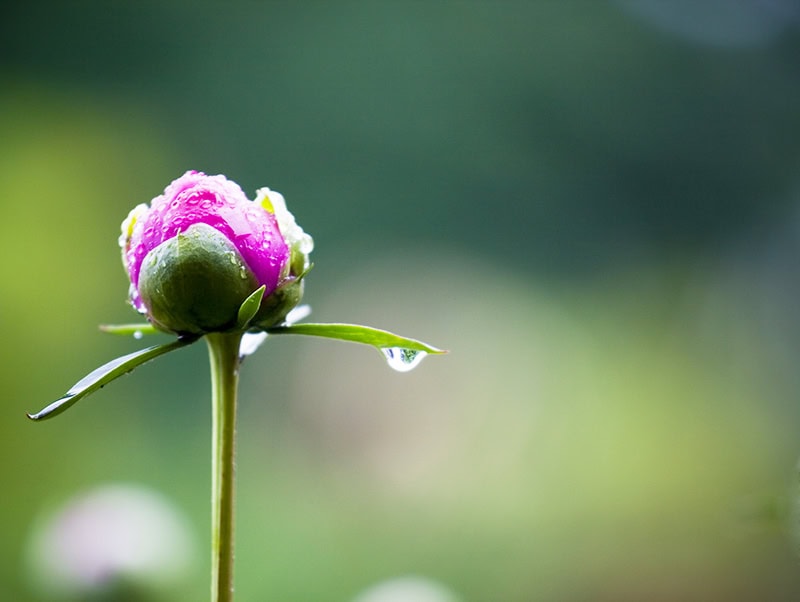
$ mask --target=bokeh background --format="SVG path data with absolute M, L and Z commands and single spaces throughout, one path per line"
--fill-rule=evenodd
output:
M 0 384 L 0 600 L 41 601 L 71 596 L 32 542 L 54 508 L 99 484 L 130 483 L 158 492 L 183 519 L 192 542 L 182 574 L 130 600 L 204 600 L 208 590 L 210 411 L 206 350 L 198 344 L 138 369 L 51 422 L 33 425 L 23 415 L 56 398 L 93 367 L 145 344 L 98 333 L 97 324 L 132 320 L 116 242 L 120 222 L 135 204 L 148 201 L 188 168 L 227 174 L 251 194 L 261 185 L 277 189 L 317 244 L 306 293 L 315 320 L 360 322 L 397 330 L 452 350 L 407 374 L 393 373 L 372 349 L 300 337 L 271 340 L 244 364 L 239 429 L 237 600 L 350 601 L 385 580 L 419 575 L 460 601 L 799 600 L 800 570 L 794 527 L 800 426 L 800 11 L 792 0 L 617 1 L 530 1 L 4 3 L 0 13 Z

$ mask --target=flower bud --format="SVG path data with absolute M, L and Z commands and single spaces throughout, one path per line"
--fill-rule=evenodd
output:
M 280 194 L 265 188 L 259 190 L 256 202 L 248 200 L 239 186 L 220 175 L 211 177 L 192 170 L 170 184 L 162 195 L 153 199 L 150 206 L 140 205 L 133 209 L 122 225 L 120 240 L 123 262 L 130 280 L 130 301 L 134 307 L 160 329 L 181 335 L 225 331 L 237 327 L 237 315 L 242 302 L 257 289 L 264 286 L 265 290 L 260 308 L 249 326 L 265 328 L 280 322 L 302 297 L 302 279 L 309 266 L 308 255 L 313 247 L 313 241 L 296 223 Z

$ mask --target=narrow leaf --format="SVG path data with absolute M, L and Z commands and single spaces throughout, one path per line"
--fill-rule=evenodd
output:
M 262 285 L 259 289 L 256 290 L 247 297 L 241 305 L 238 311 L 237 320 L 237 329 L 244 330 L 259 310 L 264 293 L 265 293 L 266 285 Z
M 196 341 L 197 337 L 191 338 L 182 338 L 167 344 L 152 346 L 115 359 L 96 369 L 80 380 L 67 391 L 64 396 L 49 405 L 37 413 L 27 414 L 30 419 L 37 421 L 53 417 L 61 413 L 80 400 L 142 364 L 159 356 L 188 345 Z
M 417 340 L 397 335 L 388 331 L 360 325 L 333 323 L 329 324 L 315 323 L 304 323 L 284 326 L 279 326 L 266 329 L 269 334 L 295 334 L 330 338 L 370 345 L 380 349 L 399 348 L 417 351 L 423 351 L 430 354 L 442 354 L 447 352 Z
M 101 331 L 106 333 L 125 336 L 132 336 L 137 339 L 145 335 L 160 333 L 151 323 L 142 323 L 140 324 L 100 325 L 99 327 Z

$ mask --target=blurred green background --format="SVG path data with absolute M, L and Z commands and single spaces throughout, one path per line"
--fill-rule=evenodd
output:
M 196 544 L 190 570 L 157 600 L 208 599 L 210 408 L 206 351 L 199 344 L 143 367 L 50 422 L 33 425 L 23 415 L 56 398 L 89 370 L 144 343 L 101 335 L 97 323 L 132 321 L 116 240 L 120 222 L 135 204 L 147 202 L 187 169 L 226 174 L 251 195 L 262 185 L 281 191 L 316 245 L 306 295 L 315 320 L 360 322 L 396 330 L 452 350 L 409 374 L 395 374 L 370 349 L 301 337 L 271 340 L 244 364 L 239 429 L 237 600 L 349 601 L 374 584 L 409 573 L 433 579 L 465 601 L 800 600 L 800 566 L 795 547 L 796 462 L 800 452 L 800 268 L 800 12 L 792 0 L 700 2 L 541 0 L 528 2 L 429 2 L 5 3 L 0 10 L 0 305 L 2 412 L 0 423 L 0 601 L 52 600 L 31 568 L 31 532 L 47 511 L 79 492 L 107 482 L 137 483 L 164 493 L 187 519 Z

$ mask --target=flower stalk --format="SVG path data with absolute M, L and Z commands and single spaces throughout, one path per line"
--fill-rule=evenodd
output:
M 242 332 L 210 333 L 205 337 L 208 345 L 212 388 L 212 519 L 211 602 L 232 602 L 234 587 L 233 575 L 234 555 L 234 500 L 235 478 L 235 446 L 237 399 L 239 371 L 239 349 Z

